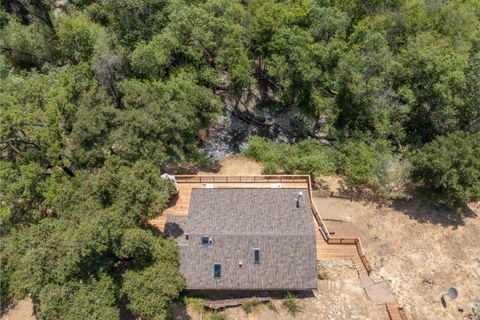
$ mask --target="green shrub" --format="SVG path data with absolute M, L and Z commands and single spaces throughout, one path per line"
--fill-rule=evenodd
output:
M 377 154 L 374 148 L 363 141 L 357 140 L 348 140 L 338 146 L 339 154 L 339 168 L 345 177 L 346 181 L 349 186 L 355 186 L 369 183 L 373 178 L 374 169 L 377 163 Z
M 410 162 L 406 159 L 402 159 L 401 155 L 398 155 L 390 153 L 382 153 L 379 157 L 374 170 L 371 185 L 372 189 L 380 196 L 386 199 L 407 199 L 411 197 L 408 191 L 408 187 L 410 186 Z
M 323 280 L 324 280 L 328 278 L 328 273 L 325 271 L 319 271 L 318 274 L 318 279 Z
M 287 293 L 282 304 L 287 310 L 291 315 L 295 317 L 296 314 L 301 311 L 301 307 L 295 295 L 291 294 L 292 293 Z
M 268 309 L 276 313 L 278 313 L 277 307 L 276 306 L 272 301 L 268 301 L 267 305 L 266 303 Z
M 419 191 L 432 202 L 438 204 L 444 204 L 458 212 L 463 211 L 467 206 L 467 202 L 480 200 L 480 134 L 472 134 L 470 135 L 460 132 L 444 136 L 439 136 L 430 143 L 425 145 L 411 156 L 412 166 L 411 176 Z
M 281 173 L 292 174 L 329 175 L 335 174 L 335 152 L 332 148 L 325 146 L 319 144 L 315 139 L 309 138 L 295 144 L 283 143 L 278 143 L 259 137 L 252 137 L 242 151 L 242 154 L 248 158 L 255 160 L 260 161 L 264 164 L 264 174 L 271 174 Z
M 214 312 L 211 317 L 210 320 L 228 320 L 228 318 L 226 314 L 222 312 Z
M 200 312 L 203 310 L 205 300 L 201 298 L 195 297 L 190 297 L 185 295 L 183 296 L 182 297 L 182 303 L 185 305 L 191 305 L 195 311 Z
M 242 307 L 246 314 L 248 314 L 252 313 L 254 309 L 258 302 L 259 301 L 255 298 L 253 298 L 242 305 Z

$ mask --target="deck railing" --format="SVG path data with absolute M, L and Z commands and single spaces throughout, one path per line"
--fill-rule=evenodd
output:
M 321 233 L 325 241 L 330 244 L 355 244 L 358 253 L 363 265 L 369 274 L 373 269 L 365 252 L 362 245 L 360 237 L 332 237 L 329 232 L 315 205 L 312 192 L 310 176 L 308 176 L 309 194 L 310 202 L 311 206 L 315 219 L 316 219 L 320 229 L 320 233 Z
M 177 175 L 175 176 L 177 183 L 309 183 L 309 175 L 264 175 L 242 176 L 214 175 L 210 176 L 210 175 L 201 176 L 203 175 Z

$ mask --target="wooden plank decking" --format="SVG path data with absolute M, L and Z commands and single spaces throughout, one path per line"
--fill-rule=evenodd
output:
M 352 243 L 344 244 L 336 244 L 328 243 L 320 233 L 320 228 L 314 218 L 314 223 L 316 232 L 317 246 L 317 260 L 324 260 L 347 259 L 351 259 L 359 275 L 360 276 L 364 275 L 368 275 L 367 270 L 361 259 L 356 245 Z
M 160 215 L 149 222 L 157 227 L 163 232 L 168 215 L 180 216 L 184 216 L 188 215 L 191 195 L 193 189 L 198 188 L 203 188 L 205 184 L 210 184 L 215 188 L 272 188 L 276 187 L 287 188 L 309 188 L 309 183 L 308 176 L 176 176 L 179 193 L 172 201 L 167 209 Z
M 403 320 L 404 318 L 402 316 L 398 307 L 396 304 L 386 304 L 387 311 L 389 316 L 391 320 Z

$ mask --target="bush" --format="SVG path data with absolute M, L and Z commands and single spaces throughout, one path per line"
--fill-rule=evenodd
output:
M 295 295 L 291 294 L 292 293 L 287 293 L 282 304 L 287 310 L 291 315 L 295 317 L 296 314 L 301 311 L 301 307 Z
M 182 297 L 182 303 L 185 305 L 191 305 L 195 311 L 199 312 L 199 313 L 203 310 L 204 306 L 204 299 L 195 297 L 190 297 L 185 295 L 183 296 Z
M 268 301 L 267 304 L 266 303 L 268 309 L 276 313 L 278 313 L 277 307 L 276 306 L 272 301 Z
M 328 278 L 328 273 L 325 271 L 319 271 L 318 274 L 318 279 L 320 280 L 324 280 Z
M 250 159 L 261 161 L 264 165 L 264 174 L 275 174 L 279 173 L 294 174 L 325 175 L 331 175 L 335 173 L 335 151 L 328 147 L 319 144 L 315 139 L 309 138 L 302 141 L 296 144 L 282 143 L 278 143 L 259 137 L 252 137 L 242 151 L 243 155 Z
M 363 141 L 355 140 L 349 140 L 344 142 L 338 146 L 339 154 L 339 167 L 346 179 L 347 184 L 350 186 L 355 186 L 369 183 L 373 178 L 374 169 L 377 164 L 377 154 L 374 148 Z
M 210 320 L 228 320 L 228 318 L 226 314 L 222 312 L 214 312 L 211 317 Z
M 243 304 L 242 307 L 246 314 L 248 314 L 252 313 L 255 307 L 258 302 L 258 300 L 254 298 L 255 299 L 252 299 Z
M 438 204 L 444 204 L 458 212 L 465 210 L 468 202 L 480 200 L 480 134 L 470 135 L 460 132 L 444 136 L 440 136 L 420 149 L 411 157 L 412 165 L 412 169 L 411 176 L 419 191 L 432 202 Z
M 379 157 L 375 167 L 373 170 L 373 175 L 371 185 L 374 191 L 380 196 L 386 199 L 407 199 L 411 197 L 408 192 L 408 188 L 410 185 L 410 162 L 406 159 L 402 159 L 401 155 L 397 155 L 390 153 L 382 153 Z

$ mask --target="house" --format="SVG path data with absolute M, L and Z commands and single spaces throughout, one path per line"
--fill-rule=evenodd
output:
M 184 203 L 183 214 L 166 215 L 164 229 L 166 235 L 175 238 L 180 248 L 180 270 L 186 282 L 186 290 L 311 290 L 317 288 L 317 264 L 316 237 L 310 204 L 309 191 L 306 187 L 294 187 L 285 188 L 280 184 L 264 184 L 258 188 L 256 183 L 244 188 L 241 184 L 225 187 L 220 184 L 199 184 L 189 189 L 188 203 Z

